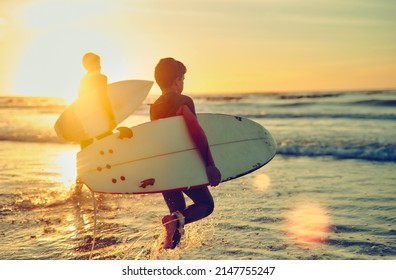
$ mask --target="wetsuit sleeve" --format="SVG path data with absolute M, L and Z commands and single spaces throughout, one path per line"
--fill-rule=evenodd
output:
M 198 150 L 200 155 L 206 166 L 213 166 L 215 165 L 210 149 L 207 138 L 204 131 L 200 125 L 196 116 L 190 109 L 190 106 L 184 105 L 178 110 L 177 115 L 183 115 L 185 121 L 187 125 L 189 133 L 194 143 Z
M 109 119 L 114 121 L 115 118 L 107 92 L 107 78 L 104 74 L 96 75 L 91 75 L 87 74 L 81 79 L 78 91 L 78 97 L 81 98 L 85 97 L 93 98 L 97 99 L 102 107 L 105 111 Z
M 82 98 L 84 96 L 86 89 L 85 90 L 86 84 L 85 80 L 83 77 L 80 81 L 79 87 L 78 90 L 78 98 Z
M 186 98 L 185 103 L 185 104 L 193 115 L 196 117 L 196 114 L 195 107 L 194 103 L 191 98 Z M 182 109 L 183 109 L 183 105 L 181 108 Z M 178 109 L 180 110 L 180 108 Z
M 114 120 L 115 119 L 113 111 L 111 105 L 110 100 L 107 93 L 107 78 L 105 75 L 101 75 L 100 79 L 98 82 L 99 94 L 102 105 L 106 112 L 110 120 Z

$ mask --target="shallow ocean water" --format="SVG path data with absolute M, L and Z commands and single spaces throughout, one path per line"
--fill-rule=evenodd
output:
M 91 193 L 85 187 L 81 195 L 73 194 L 73 176 L 68 178 L 63 175 L 64 165 L 52 165 L 59 156 L 65 158 L 65 146 L 57 144 L 33 144 L 19 143 L 13 146 L 13 152 L 30 150 L 19 163 L 1 174 L 2 187 L 0 219 L 0 259 L 7 259 L 130 259 L 394 259 L 396 255 L 395 236 L 395 214 L 394 163 L 375 163 L 359 160 L 345 160 L 341 162 L 328 157 L 296 157 L 277 156 L 270 164 L 251 174 L 211 189 L 216 205 L 214 213 L 206 219 L 188 226 L 180 247 L 172 251 L 159 251 L 162 231 L 160 220 L 167 210 L 160 194 L 142 195 L 122 195 L 96 194 L 97 211 L 96 218 L 96 232 L 94 232 L 94 209 Z M 68 152 L 72 159 L 76 147 L 70 146 Z M 95 250 L 91 254 L 93 234 L 96 238 Z M 1 150 L 1 155 L 10 155 L 10 149 Z M 42 161 L 36 160 L 41 155 Z
M 215 202 L 215 211 L 210 217 L 186 227 L 186 233 L 178 249 L 165 251 L 159 249 L 163 230 L 160 222 L 167 209 L 160 194 L 132 195 L 95 194 L 96 214 L 91 193 L 86 187 L 79 196 L 73 192 L 76 174 L 75 157 L 79 149 L 77 145 L 61 143 L 53 132 L 52 125 L 65 106 L 51 99 L 19 98 L 0 98 L 0 125 L 0 260 L 27 259 L 213 259 L 219 260 L 238 259 L 347 259 L 372 260 L 396 258 L 396 194 L 395 184 L 396 154 L 395 148 L 396 116 L 394 109 L 395 91 L 383 92 L 296 93 L 290 94 L 223 96 L 199 96 L 195 98 L 198 112 L 215 112 L 246 116 L 265 126 L 276 138 L 279 146 L 277 155 L 269 164 L 254 172 L 211 189 Z M 143 105 L 136 114 L 126 121 L 127 126 L 148 121 L 147 106 Z M 95 245 L 92 251 L 92 244 L 95 236 Z

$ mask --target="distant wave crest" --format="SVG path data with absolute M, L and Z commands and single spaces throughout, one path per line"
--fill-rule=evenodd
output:
M 282 113 L 278 114 L 274 113 L 264 113 L 260 114 L 246 114 L 240 115 L 247 118 L 254 118 L 259 119 L 263 118 L 278 119 L 276 118 L 283 119 L 308 118 L 321 119 L 368 119 L 389 120 L 396 120 L 396 114 L 343 114 L 309 113 L 306 114 L 302 113 L 295 113 L 297 114 L 289 113 Z
M 381 161 L 396 162 L 396 144 L 387 144 L 373 143 L 366 145 L 350 145 L 346 144 L 337 146 L 322 146 L 308 145 L 300 143 L 292 143 L 284 144 L 280 143 L 277 153 L 280 154 L 290 156 L 305 156 L 309 157 L 326 156 L 331 156 L 340 159 L 358 159 L 374 161 Z
M 374 99 L 370 100 L 364 100 L 352 102 L 350 104 L 356 105 L 373 106 L 395 107 L 396 105 L 396 100 L 379 100 Z
M 0 135 L 0 141 L 20 142 L 41 143 L 64 143 L 63 141 L 58 138 L 55 134 L 44 134 L 46 135 L 40 134 L 35 134 L 31 133 L 33 134 L 22 134 L 24 135 L 18 134 L 14 134 Z

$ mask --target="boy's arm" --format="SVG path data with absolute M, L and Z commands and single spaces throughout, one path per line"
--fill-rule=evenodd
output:
M 110 122 L 110 126 L 116 126 L 115 118 L 113 110 L 111 106 L 111 103 L 107 93 L 107 78 L 105 75 L 101 75 L 99 81 L 98 80 L 99 97 L 101 100 L 102 105 L 104 109 L 108 116 Z
M 204 131 L 200 125 L 196 116 L 189 108 L 188 106 L 184 105 L 178 110 L 177 115 L 183 115 L 185 121 L 187 125 L 189 133 L 194 143 L 198 150 L 201 157 L 204 162 L 206 167 L 206 171 L 209 181 L 210 185 L 216 186 L 220 183 L 221 179 L 221 174 L 215 165 L 210 149 L 207 138 Z

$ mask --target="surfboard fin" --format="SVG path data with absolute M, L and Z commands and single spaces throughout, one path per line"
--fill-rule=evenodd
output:
M 128 138 L 129 139 L 133 137 L 133 133 L 131 129 L 127 127 L 118 127 L 117 129 L 120 133 L 118 137 L 120 139 Z
M 153 186 L 155 182 L 155 179 L 153 178 L 149 178 L 151 179 L 148 179 L 141 181 L 141 185 L 138 187 L 143 188 L 145 189 L 148 186 Z

